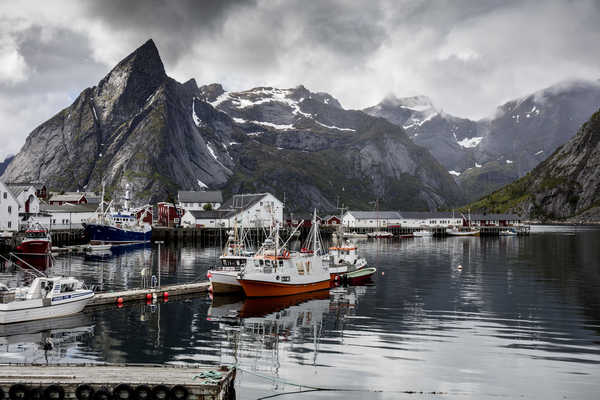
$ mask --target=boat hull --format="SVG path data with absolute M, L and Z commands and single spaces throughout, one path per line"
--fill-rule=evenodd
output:
M 243 291 L 242 287 L 237 278 L 238 272 L 213 271 L 209 271 L 213 294 L 233 293 Z
M 239 281 L 247 297 L 264 297 L 285 296 L 311 292 L 330 288 L 330 280 L 328 279 L 317 282 L 297 284 L 290 284 L 242 279 Z
M 28 255 L 35 255 L 44 256 L 49 254 L 51 249 L 51 242 L 48 240 L 28 240 L 22 242 L 17 248 L 17 255 L 21 254 Z
M 95 224 L 85 224 L 85 231 L 92 245 L 100 245 L 109 244 L 118 245 L 144 243 L 151 241 L 152 234 L 152 230 L 137 231 L 120 228 L 109 225 Z
M 53 297 L 51 305 L 44 305 L 42 299 L 32 300 L 3 304 L 4 307 L 0 308 L 0 324 L 6 324 L 44 319 L 65 316 L 81 312 L 94 295 L 93 291 L 89 291 L 84 293 L 78 294 L 76 298 L 71 295 Z M 17 306 L 24 306 L 27 308 L 14 308 L 15 304 Z

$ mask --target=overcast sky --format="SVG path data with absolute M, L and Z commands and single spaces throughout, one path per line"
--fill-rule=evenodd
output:
M 562 80 L 575 78 L 600 79 L 600 1 L 420 0 L 316 1 L 232 1 L 226 0 L 180 1 L 54 1 L 5 1 L 0 4 L 0 159 L 19 150 L 31 130 L 71 103 L 82 90 L 97 83 L 117 62 L 150 38 L 154 39 L 169 75 L 182 82 L 194 76 L 199 84 L 219 82 L 228 90 L 242 90 L 257 86 L 293 87 L 303 83 L 309 90 L 330 92 L 346 108 L 363 108 L 377 103 L 388 94 L 399 96 L 427 94 L 438 107 L 451 114 L 473 118 L 488 116 L 503 102 L 533 92 Z

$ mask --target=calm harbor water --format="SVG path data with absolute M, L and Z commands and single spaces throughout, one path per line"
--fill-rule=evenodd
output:
M 164 303 L 109 306 L 70 317 L 36 323 L 3 326 L 0 331 L 0 362 L 123 362 L 235 364 L 241 369 L 236 382 L 238 398 L 249 399 L 302 390 L 307 386 L 346 389 L 342 391 L 303 392 L 285 396 L 291 398 L 395 399 L 400 398 L 561 398 L 596 399 L 600 390 L 600 229 L 580 227 L 536 227 L 529 237 L 418 239 L 358 242 L 363 255 L 379 270 L 371 285 L 338 288 L 322 293 L 272 300 L 246 300 L 232 297 L 211 299 L 206 296 Z M 59 256 L 48 272 L 81 277 L 101 291 L 141 286 L 143 268 L 156 272 L 158 259 L 156 247 L 117 250 L 100 256 Z M 162 283 L 185 282 L 205 279 L 207 269 L 216 262 L 220 250 L 218 244 L 209 247 L 163 246 L 160 258 Z M 22 274 L 4 270 L 2 280 L 14 280 Z M 43 349 L 48 340 L 53 344 L 50 350 Z

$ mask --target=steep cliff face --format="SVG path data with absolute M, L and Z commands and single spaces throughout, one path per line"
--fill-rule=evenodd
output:
M 581 127 L 576 136 L 557 150 L 546 160 L 524 177 L 474 204 L 473 207 L 484 209 L 491 211 L 514 210 L 536 218 L 565 218 L 590 212 L 600 206 L 600 111 L 598 111 Z
M 409 209 L 430 209 L 458 203 L 462 200 L 460 191 L 452 179 L 427 151 L 411 142 L 401 128 L 382 119 L 372 117 L 358 111 L 344 110 L 336 99 L 325 93 L 314 93 L 301 86 L 290 89 L 263 87 L 235 93 L 224 92 L 217 84 L 200 88 L 208 102 L 231 117 L 247 134 L 251 142 L 240 148 L 240 167 L 228 185 L 232 191 L 252 190 L 259 187 L 268 187 L 280 196 L 285 192 L 291 208 L 305 208 L 315 204 L 327 209 L 334 209 L 337 197 L 347 205 L 355 207 L 370 207 L 369 203 L 380 197 L 382 206 Z M 255 159 L 261 159 L 259 163 L 251 162 Z
M 14 158 L 14 155 L 9 155 L 3 160 L 5 161 L 0 162 L 0 177 L 6 169 L 10 163 Z
M 98 190 L 104 178 L 110 195 L 117 199 L 127 183 L 132 186 L 134 199 L 140 202 L 172 199 L 179 189 L 191 190 L 203 187 L 222 188 L 227 194 L 252 191 L 269 191 L 286 200 L 288 208 L 305 210 L 315 206 L 329 210 L 335 208 L 337 199 L 352 207 L 369 207 L 369 202 L 379 197 L 383 208 L 425 209 L 450 206 L 462 202 L 461 193 L 454 181 L 428 152 L 410 141 L 401 127 L 357 111 L 344 110 L 338 101 L 328 94 L 311 92 L 302 86 L 291 89 L 263 87 L 240 92 L 225 92 L 218 83 L 199 87 L 193 79 L 181 84 L 167 76 L 154 43 L 149 41 L 118 64 L 98 85 L 84 90 L 74 103 L 34 130 L 19 153 L 4 172 L 3 179 L 13 181 L 41 181 L 54 190 Z
M 49 187 L 61 190 L 97 190 L 104 179 L 110 192 L 117 192 L 128 183 L 132 185 L 139 200 L 153 200 L 170 196 L 180 187 L 198 187 L 199 183 L 210 185 L 223 185 L 230 175 L 233 163 L 220 143 L 230 140 L 235 130 L 234 124 L 226 116 L 224 123 L 211 107 L 196 99 L 199 92 L 195 84 L 180 84 L 167 77 L 153 41 L 148 41 L 116 66 L 97 86 L 84 90 L 70 107 L 66 108 L 38 127 L 29 135 L 24 146 L 2 176 L 4 180 L 46 182 Z M 194 111 L 206 119 L 195 125 Z

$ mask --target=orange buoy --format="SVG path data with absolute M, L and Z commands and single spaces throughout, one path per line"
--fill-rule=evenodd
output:
M 122 304 L 123 303 L 123 299 L 124 298 L 121 297 L 117 298 L 117 302 L 118 304 Z

